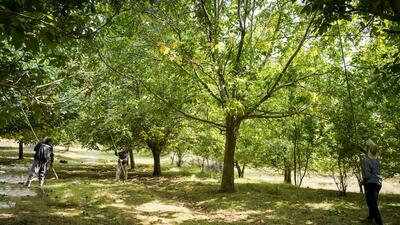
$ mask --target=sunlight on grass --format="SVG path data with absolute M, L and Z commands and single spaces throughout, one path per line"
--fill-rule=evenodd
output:
M 118 199 L 115 203 L 107 204 L 100 205 L 99 208 L 116 207 L 114 208 L 129 210 L 129 211 L 133 209 L 133 207 L 131 206 L 126 205 L 123 201 L 120 200 L 119 202 Z
M 165 204 L 158 201 L 154 201 L 140 205 L 137 207 L 135 208 L 139 211 L 146 212 L 179 212 L 190 213 L 191 211 L 187 208 L 182 206 L 170 205 Z
M 62 199 L 66 199 L 74 197 L 74 195 L 71 190 L 68 190 L 64 191 L 64 192 L 62 196 Z
M 0 213 L 0 218 L 9 218 L 13 217 L 13 214 L 5 213 Z
M 62 211 L 58 211 L 50 213 L 49 214 L 54 216 L 69 217 L 75 217 L 80 215 L 81 213 L 82 212 L 75 210 L 77 209 L 62 209 Z
M 221 182 L 217 179 L 211 178 L 200 178 L 195 175 L 193 175 L 189 177 L 183 177 L 176 181 L 177 182 L 194 182 L 198 181 L 210 183 L 217 183 Z
M 100 199 L 98 198 L 105 199 L 115 201 L 118 199 L 120 199 L 120 196 L 115 194 L 116 193 L 113 193 L 108 190 L 99 190 L 101 191 L 97 191 L 92 197 L 94 199 Z
M 202 213 L 196 212 L 182 205 L 168 204 L 160 202 L 156 200 L 151 202 L 145 203 L 136 207 L 137 212 L 137 216 L 142 222 L 142 224 L 173 224 L 180 223 L 184 221 L 191 220 L 207 219 L 208 216 Z
M 312 209 L 329 210 L 333 209 L 334 208 L 334 204 L 330 203 L 306 203 L 305 206 L 310 208 Z
M 210 213 L 213 218 L 220 219 L 228 223 L 230 223 L 245 220 L 247 220 L 251 217 L 249 216 L 258 215 L 262 213 L 259 211 L 252 210 L 242 211 L 237 212 L 239 211 L 221 210 L 219 210 L 215 212 Z M 274 218 L 274 216 L 270 214 L 267 216 L 270 218 Z
M 400 207 L 400 203 L 391 203 L 387 204 L 388 206 L 395 207 Z

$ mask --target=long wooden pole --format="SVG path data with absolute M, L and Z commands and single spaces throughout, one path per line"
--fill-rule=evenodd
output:
M 38 143 L 39 141 L 39 139 L 36 134 L 31 124 L 23 107 L 22 102 L 21 104 L 21 108 L 27 124 L 29 126 L 37 141 Z M 56 179 L 58 179 L 58 176 L 53 166 L 53 163 L 50 164 L 50 169 L 51 169 Z

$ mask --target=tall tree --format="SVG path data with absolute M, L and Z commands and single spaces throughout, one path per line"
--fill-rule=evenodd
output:
M 313 25 L 314 16 L 302 17 L 300 13 L 301 8 L 298 4 L 284 1 L 271 2 L 257 1 L 236 1 L 232 2 L 214 1 L 176 1 L 169 3 L 158 2 L 151 5 L 133 5 L 139 12 L 135 19 L 141 24 L 137 31 L 146 47 L 157 51 L 151 58 L 174 67 L 182 74 L 178 79 L 191 79 L 194 84 L 192 88 L 204 96 L 205 100 L 197 99 L 198 104 L 203 110 L 205 102 L 212 103 L 215 107 L 211 117 L 206 119 L 202 110 L 197 110 L 198 114 L 178 110 L 189 118 L 207 123 L 224 131 L 225 137 L 224 165 L 221 186 L 221 192 L 234 192 L 234 164 L 236 144 L 241 123 L 245 120 L 259 118 L 275 118 L 297 113 L 301 110 L 299 106 L 289 111 L 287 106 L 279 104 L 278 97 L 287 88 L 318 73 L 319 69 L 317 62 L 319 58 L 315 55 L 308 55 L 309 51 L 301 49 L 309 36 Z M 309 61 L 296 62 L 295 58 L 300 55 L 304 57 L 309 57 Z M 156 94 L 168 104 L 168 97 L 158 93 Z M 307 45 L 312 49 L 312 41 Z

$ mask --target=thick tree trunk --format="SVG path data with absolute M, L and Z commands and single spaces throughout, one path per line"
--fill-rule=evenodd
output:
M 131 170 L 135 169 L 135 164 L 133 150 L 131 149 L 129 149 L 130 161 L 130 169 L 133 169 Z
M 17 159 L 23 159 L 23 141 L 19 140 L 19 158 Z
M 161 151 L 157 148 L 153 149 L 151 149 L 153 156 L 154 161 L 154 165 L 153 176 L 157 176 L 161 175 L 161 171 L 160 158 L 160 153 Z
M 224 161 L 222 178 L 220 191 L 223 192 L 233 192 L 235 191 L 234 182 L 234 161 L 235 151 L 238 133 L 238 130 L 240 125 L 240 121 L 238 121 L 233 117 L 235 116 L 227 116 L 226 121 L 226 137 L 224 157 Z

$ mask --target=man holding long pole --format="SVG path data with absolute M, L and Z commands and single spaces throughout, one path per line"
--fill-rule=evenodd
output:
M 39 187 L 42 187 L 44 184 L 45 177 L 48 165 L 52 165 L 54 159 L 53 146 L 49 143 L 51 143 L 51 138 L 49 137 L 45 137 L 43 141 L 44 142 L 39 142 L 34 148 L 35 153 L 34 158 L 34 160 L 30 169 L 27 179 L 25 183 L 25 186 L 30 187 L 32 181 L 36 173 L 37 170 L 39 174 Z

